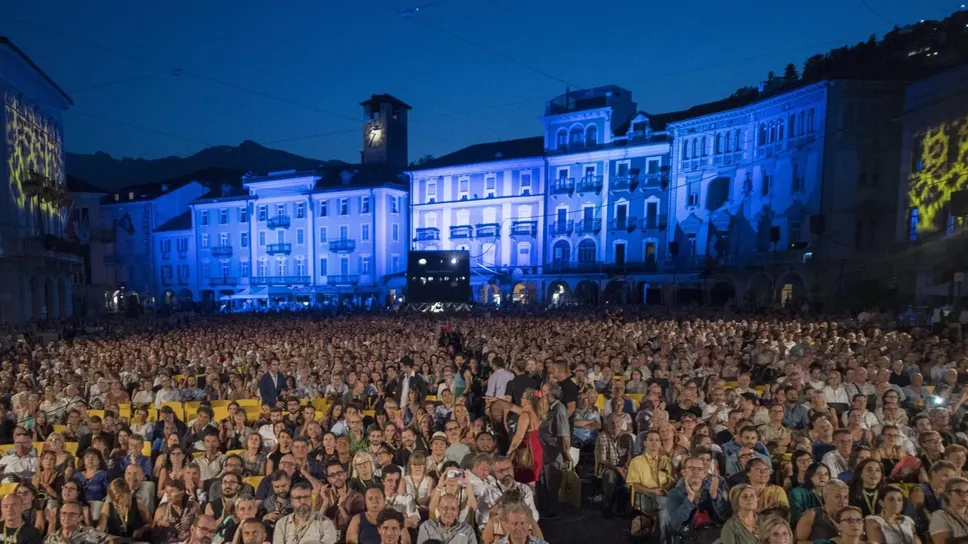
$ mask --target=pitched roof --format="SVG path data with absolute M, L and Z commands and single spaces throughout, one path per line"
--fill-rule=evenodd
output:
M 5 45 L 20 56 L 62 96 L 66 100 L 69 105 L 73 105 L 73 102 L 69 95 L 55 83 L 53 79 L 51 78 L 19 48 L 15 45 L 5 36 L 0 35 L 0 45 Z
M 69 192 L 78 193 L 86 193 L 107 194 L 107 191 L 81 179 L 68 174 L 66 177 L 66 186 Z
M 369 105 L 372 103 L 390 103 L 409 110 L 413 108 L 401 100 L 389 94 L 384 93 L 382 94 L 372 94 L 370 98 L 360 103 L 361 106 Z
M 188 230 L 192 229 L 192 211 L 189 210 L 171 219 L 155 229 L 154 232 L 166 232 Z
M 472 145 L 438 158 L 433 159 L 414 168 L 415 171 L 432 169 L 444 167 L 534 157 L 540 157 L 544 155 L 544 140 L 542 136 L 532 137 L 477 144 Z

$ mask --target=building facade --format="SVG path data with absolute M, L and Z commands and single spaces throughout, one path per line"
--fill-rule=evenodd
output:
M 67 317 L 73 314 L 72 277 L 83 269 L 83 248 L 65 235 L 69 206 L 64 165 L 63 114 L 72 104 L 71 99 L 22 51 L 4 37 L 0 36 L 0 91 L 4 99 L 2 121 L 4 138 L 0 146 L 4 187 L 0 199 L 0 272 L 6 280 L 0 287 L 0 321 L 18 323 L 36 319 Z
M 904 132 L 899 173 L 901 181 L 897 190 L 896 241 L 895 259 L 885 263 L 885 269 L 891 272 L 900 299 L 929 305 L 963 303 L 968 291 L 964 273 L 968 270 L 968 232 L 965 227 L 968 214 L 968 154 L 968 101 L 968 67 L 959 67 L 910 85 L 907 89 L 904 113 L 899 119 Z

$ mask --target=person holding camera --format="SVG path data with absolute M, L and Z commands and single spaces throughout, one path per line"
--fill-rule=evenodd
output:
M 469 491 L 470 485 L 469 474 L 459 468 L 457 464 L 452 462 L 446 462 L 441 468 L 442 479 L 432 494 L 429 507 L 430 516 L 431 520 L 439 517 L 438 507 L 441 496 L 450 495 L 457 498 L 460 507 L 458 519 L 462 521 L 468 520 L 471 513 L 477 511 L 477 501 L 473 493 Z

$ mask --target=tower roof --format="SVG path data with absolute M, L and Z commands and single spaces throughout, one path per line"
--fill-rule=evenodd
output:
M 409 110 L 413 108 L 401 100 L 389 94 L 374 94 L 367 100 L 360 103 L 361 106 L 374 105 L 378 105 L 384 103 L 389 103 Z

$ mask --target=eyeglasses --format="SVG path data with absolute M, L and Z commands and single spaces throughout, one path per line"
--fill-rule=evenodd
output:
M 964 496 L 968 495 L 968 489 L 964 488 L 958 488 L 950 490 L 950 493 L 956 495 L 960 496 Z
M 846 523 L 857 524 L 862 523 L 864 522 L 863 518 L 857 517 L 858 518 L 852 517 L 848 518 L 844 518 L 840 520 L 840 523 Z
M 346 475 L 346 471 L 342 470 L 339 471 L 330 473 L 327 474 L 327 478 L 330 478 L 344 476 Z

